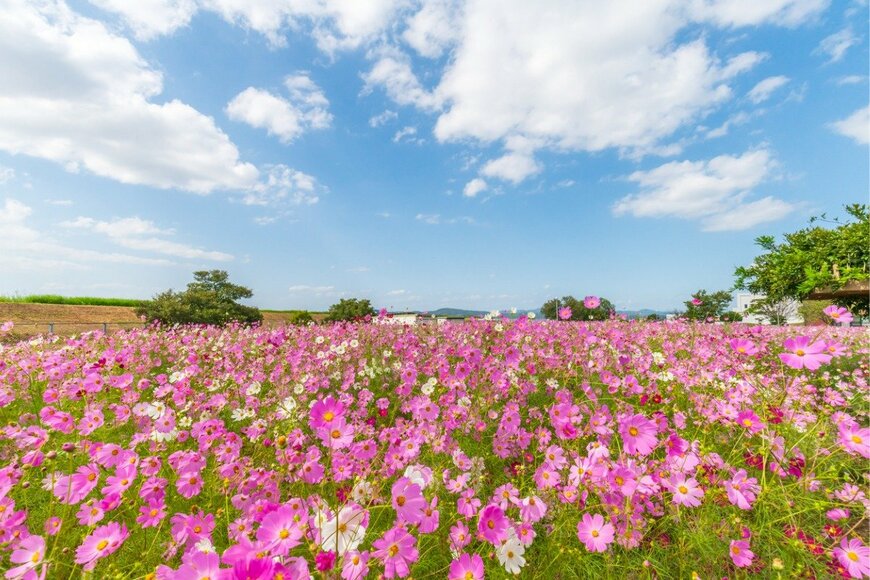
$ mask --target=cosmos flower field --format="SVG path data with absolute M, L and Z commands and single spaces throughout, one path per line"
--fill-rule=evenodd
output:
M 837 326 L 789 327 L 612 321 L 596 323 L 539 322 L 522 318 L 427 326 L 341 324 L 273 329 L 232 327 L 149 328 L 71 338 L 45 337 L 0 347 L 0 561 L 7 578 L 157 578 L 161 579 L 370 578 L 615 578 L 867 577 L 870 572 L 868 547 L 868 339 L 863 329 Z

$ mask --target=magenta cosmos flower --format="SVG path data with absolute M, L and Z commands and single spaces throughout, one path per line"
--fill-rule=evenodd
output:
M 755 434 L 763 430 L 764 425 L 760 418 L 751 410 L 743 410 L 737 415 L 736 420 L 737 424 L 741 427 L 749 430 L 751 434 Z
M 482 580 L 484 577 L 484 565 L 481 556 L 477 554 L 471 555 L 464 553 L 457 559 L 452 561 L 449 568 L 448 580 Z
M 830 305 L 823 310 L 823 313 L 829 317 L 834 323 L 838 323 L 842 325 L 849 325 L 853 320 L 853 316 L 847 308 Z
M 833 553 L 841 565 L 848 571 L 852 578 L 862 578 L 870 576 L 870 549 L 862 543 L 860 539 L 854 538 L 850 540 L 843 538 L 839 547 L 833 549 Z
M 563 307 L 558 310 L 558 317 L 562 320 L 566 320 L 570 319 L 572 315 L 572 311 L 570 307 Z
M 612 524 L 606 523 L 602 515 L 598 514 L 591 516 L 587 512 L 578 524 L 577 529 L 577 534 L 580 541 L 585 544 L 586 550 L 594 552 L 601 552 L 606 551 L 608 545 L 614 541 L 615 530 Z
M 745 567 L 750 566 L 756 555 L 750 550 L 749 540 L 732 540 L 730 543 L 729 553 L 734 564 L 738 567 Z
M 744 355 L 752 355 L 757 354 L 758 348 L 751 340 L 734 338 L 730 340 L 730 346 L 737 352 Z
M 804 336 L 797 336 L 799 337 L 789 338 L 784 342 L 784 346 L 789 352 L 781 353 L 779 356 L 783 363 L 792 368 L 798 369 L 805 368 L 812 371 L 818 369 L 821 365 L 830 361 L 832 357 L 826 352 L 826 344 L 822 341 L 818 341 L 811 343 L 810 337 Z
M 585 308 L 590 309 L 594 309 L 600 307 L 600 298 L 596 296 L 585 296 L 583 303 Z
M 76 553 L 75 563 L 83 565 L 83 569 L 87 571 L 93 570 L 99 560 L 115 552 L 127 538 L 129 534 L 125 525 L 112 522 L 106 525 L 96 528 L 92 534 L 86 537 L 82 544 L 77 548 Z
M 650 454 L 658 442 L 656 437 L 657 429 L 655 424 L 639 413 L 624 420 L 620 425 L 619 430 L 623 440 L 625 451 L 632 455 L 646 455 Z
M 396 527 L 387 531 L 384 535 L 373 543 L 374 550 L 373 555 L 384 562 L 384 578 L 407 577 L 410 572 L 409 565 L 418 559 L 419 553 L 415 546 L 417 539 L 401 527 Z
M 510 527 L 510 522 L 498 505 L 489 505 L 480 512 L 479 516 L 478 531 L 484 539 L 497 546 L 508 537 L 508 531 Z
M 392 485 L 392 504 L 398 515 L 403 521 L 414 524 L 420 523 L 423 519 L 425 515 L 425 511 L 428 505 L 421 492 L 420 486 L 414 483 L 408 477 L 401 477 Z
M 307 521 L 307 514 L 303 508 L 296 509 L 288 505 L 282 505 L 281 507 L 265 516 L 257 532 L 257 540 L 264 543 L 274 555 L 286 555 L 294 547 L 300 544 L 300 540 L 303 534 L 300 528 L 300 523 Z

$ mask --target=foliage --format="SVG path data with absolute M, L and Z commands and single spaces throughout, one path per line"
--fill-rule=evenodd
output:
M 373 316 L 377 313 L 368 299 L 359 299 L 353 298 L 351 299 L 341 299 L 338 303 L 331 305 L 324 320 L 331 322 L 358 320 Z
M 137 307 L 141 306 L 147 301 L 135 299 L 91 297 L 71 297 L 59 295 L 26 295 L 24 296 L 0 296 L 0 303 L 27 303 L 40 304 L 73 305 L 110 306 Z
M 732 300 L 732 295 L 727 291 L 719 291 L 710 293 L 705 290 L 699 290 L 692 294 L 692 299 L 685 302 L 686 310 L 683 316 L 689 319 L 698 321 L 717 320 L 726 312 Z
M 155 321 L 165 324 L 206 324 L 223 325 L 233 321 L 249 324 L 262 321 L 262 315 L 257 308 L 240 304 L 236 301 L 253 297 L 251 289 L 229 282 L 227 271 L 217 270 L 194 272 L 194 281 L 189 284 L 184 292 L 176 292 L 171 289 L 160 293 L 137 309 L 137 314 L 144 316 L 150 321 Z
M 851 221 L 830 220 L 825 216 L 811 219 L 811 223 L 821 221 L 836 224 L 834 228 L 815 226 L 784 235 L 784 243 L 777 244 L 773 236 L 761 236 L 755 241 L 766 252 L 757 257 L 751 265 L 738 267 L 735 271 L 735 289 L 742 289 L 765 296 L 774 303 L 786 299 L 804 300 L 814 289 L 823 287 L 840 288 L 849 282 L 867 280 L 870 275 L 870 212 L 867 205 L 853 204 L 845 207 Z M 837 303 L 862 313 L 867 313 L 869 299 L 866 295 L 858 298 L 838 299 Z
M 728 311 L 724 313 L 718 318 L 723 322 L 740 322 L 743 318 L 741 314 L 737 312 L 732 311 Z
M 300 311 L 295 311 L 290 313 L 288 317 L 288 322 L 295 325 L 305 325 L 309 323 L 314 322 L 314 318 L 312 316 L 310 312 L 304 310 Z
M 600 298 L 600 304 L 595 308 L 587 308 L 584 304 L 584 300 L 579 300 L 570 295 L 557 299 L 552 299 L 544 303 L 540 310 L 543 317 L 549 320 L 555 320 L 559 319 L 558 311 L 562 308 L 570 308 L 571 312 L 571 316 L 569 320 L 576 321 L 608 320 L 615 311 L 614 305 L 607 298 Z
M 804 300 L 798 308 L 798 313 L 803 319 L 805 325 L 817 325 L 826 323 L 829 319 L 822 311 L 833 303 L 828 300 Z
M 664 320 L 664 316 L 661 315 L 656 313 L 650 313 L 646 318 L 647 321 L 659 321 Z
M 860 329 L 843 327 L 804 328 L 629 322 L 541 324 L 500 319 L 435 326 L 350 325 L 292 326 L 277 331 L 236 325 L 135 330 L 19 343 L 0 350 L 0 501 L 0 570 L 23 566 L 9 577 L 189 580 L 206 575 L 215 578 L 336 578 L 359 552 L 368 571 L 347 578 L 445 578 L 458 554 L 477 557 L 486 578 L 507 578 L 504 543 L 486 539 L 488 513 L 511 547 L 520 578 L 833 578 L 842 576 L 842 542 L 866 543 L 867 447 L 868 339 Z M 577 532 L 592 515 L 603 523 L 598 553 Z M 384 562 L 407 556 L 407 568 L 394 575 Z M 793 359 L 808 340 L 812 354 L 798 368 Z M 384 540 L 399 534 L 406 538 L 401 547 Z

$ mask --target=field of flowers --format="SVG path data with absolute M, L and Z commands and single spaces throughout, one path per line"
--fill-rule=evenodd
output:
M 668 322 L 537 322 L 522 318 L 412 327 L 359 323 L 274 329 L 197 327 L 93 333 L 70 339 L 44 337 L 0 348 L 0 564 L 7 578 L 121 578 L 196 579 L 432 577 L 469 580 L 486 577 L 577 578 L 867 577 L 870 572 L 868 470 L 868 339 L 863 329 L 836 326 L 779 328 Z

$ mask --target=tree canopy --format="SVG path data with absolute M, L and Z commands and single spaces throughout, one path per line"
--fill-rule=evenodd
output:
M 699 290 L 692 295 L 692 299 L 685 302 L 686 310 L 684 316 L 689 319 L 694 320 L 705 321 L 709 319 L 719 320 L 722 315 L 727 311 L 732 299 L 732 295 L 727 291 L 718 291 L 710 293 L 705 290 Z
M 333 322 L 338 321 L 346 321 L 362 319 L 368 316 L 374 316 L 376 312 L 368 299 L 360 299 L 352 298 L 350 299 L 341 299 L 339 303 L 331 305 L 327 314 L 325 320 Z
M 844 207 L 849 217 L 844 222 L 837 219 L 830 220 L 824 215 L 811 219 L 810 223 L 825 222 L 835 227 L 824 227 L 817 225 L 784 235 L 785 242 L 777 244 L 773 236 L 760 236 L 755 241 L 764 251 L 751 265 L 738 267 L 735 271 L 735 289 L 741 289 L 766 296 L 766 301 L 773 303 L 788 299 L 805 300 L 815 289 L 823 287 L 838 289 L 850 282 L 867 280 L 870 260 L 870 213 L 866 204 L 853 204 Z M 868 295 L 862 297 L 837 299 L 835 302 L 866 314 L 868 307 Z
M 252 297 L 253 293 L 249 288 L 231 283 L 226 271 L 218 270 L 194 272 L 194 281 L 188 284 L 184 292 L 176 292 L 171 289 L 160 293 L 137 309 L 137 314 L 144 316 L 150 321 L 155 321 L 165 324 L 187 324 L 191 323 L 223 325 L 233 321 L 244 323 L 260 322 L 263 316 L 257 308 L 238 304 L 238 300 Z
M 599 298 L 599 304 L 594 308 L 587 308 L 584 304 L 584 300 L 579 300 L 571 296 L 565 296 L 560 299 L 556 298 L 550 300 L 544 303 L 540 309 L 543 317 L 546 319 L 555 320 L 560 319 L 558 311 L 562 308 L 569 308 L 571 312 L 570 320 L 576 321 L 607 320 L 615 310 L 614 306 L 607 298 Z

